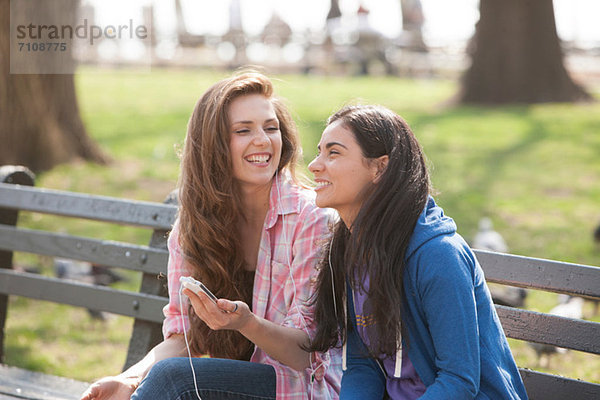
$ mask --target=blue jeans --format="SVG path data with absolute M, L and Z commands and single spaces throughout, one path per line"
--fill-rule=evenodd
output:
M 231 400 L 235 399 L 248 400 L 276 399 L 276 376 L 274 368 L 268 365 L 243 361 L 213 358 L 192 358 L 197 381 L 198 390 L 202 400 Z M 188 358 L 181 357 L 163 360 L 154 365 L 131 398 L 133 400 L 198 400 L 195 389 L 192 372 Z

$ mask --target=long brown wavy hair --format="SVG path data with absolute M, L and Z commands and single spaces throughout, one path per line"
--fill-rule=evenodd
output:
M 244 258 L 238 226 L 243 217 L 240 190 L 233 176 L 230 149 L 230 133 L 228 109 L 233 100 L 244 95 L 261 94 L 272 102 L 279 122 L 282 139 L 282 152 L 278 170 L 287 169 L 294 178 L 300 150 L 297 129 L 285 105 L 273 95 L 273 85 L 267 77 L 257 72 L 245 72 L 220 81 L 208 89 L 198 101 L 190 118 L 181 161 L 181 172 L 179 184 L 179 241 L 187 268 L 195 278 L 201 280 L 217 297 L 232 300 L 241 300 L 252 306 L 253 276 L 244 269 Z M 237 359 L 249 359 L 253 350 L 253 344 L 236 331 L 227 330 L 213 331 L 189 308 L 190 324 L 190 350 L 196 354 L 209 354 L 214 357 Z
M 358 105 L 345 107 L 329 118 L 328 125 L 339 120 L 352 132 L 366 159 L 374 159 L 385 155 L 389 157 L 388 163 L 378 182 L 364 189 L 361 194 L 364 200 L 357 216 L 350 229 L 341 220 L 335 225 L 332 240 L 326 247 L 324 257 L 320 263 L 316 294 L 313 300 L 315 307 L 315 319 L 318 323 L 318 329 L 311 345 L 311 350 L 324 351 L 337 345 L 341 337 L 342 343 L 346 340 L 344 304 L 347 282 L 355 289 L 359 288 L 367 293 L 375 323 L 370 335 L 370 353 L 376 356 L 383 354 L 395 356 L 399 343 L 397 339 L 405 330 L 401 316 L 405 297 L 403 284 L 406 250 L 417 221 L 426 204 L 430 188 L 429 178 L 425 158 L 420 146 L 407 123 L 395 113 L 381 106 Z M 367 276 L 369 281 L 368 289 L 364 284 Z M 332 287 L 332 275 L 335 291 Z

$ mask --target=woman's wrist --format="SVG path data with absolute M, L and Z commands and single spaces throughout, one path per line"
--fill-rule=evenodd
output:
M 254 313 L 250 312 L 246 318 L 242 325 L 237 331 L 246 337 L 249 338 L 256 334 L 259 328 L 260 324 L 259 319 Z
M 125 375 L 127 376 L 120 375 L 119 377 L 121 381 L 131 389 L 134 391 L 138 388 L 143 379 L 144 378 L 137 375 Z

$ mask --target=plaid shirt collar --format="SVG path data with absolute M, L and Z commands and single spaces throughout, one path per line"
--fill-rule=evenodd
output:
M 271 229 L 277 221 L 279 215 L 284 215 L 296 213 L 300 213 L 301 207 L 300 194 L 296 187 L 292 185 L 289 173 L 279 173 L 273 181 L 270 194 L 270 200 L 269 210 L 265 219 L 265 229 Z

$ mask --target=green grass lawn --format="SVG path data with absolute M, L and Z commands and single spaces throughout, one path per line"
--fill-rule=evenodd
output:
M 438 203 L 456 220 L 461 234 L 468 240 L 472 237 L 482 216 L 490 217 L 513 253 L 600 266 L 600 249 L 592 243 L 591 231 L 600 221 L 600 104 L 556 104 L 486 108 L 476 107 L 450 107 L 447 102 L 457 90 L 456 82 L 431 80 L 406 80 L 384 77 L 362 78 L 297 76 L 276 76 L 276 91 L 287 100 L 299 125 L 306 163 L 312 159 L 327 116 L 348 102 L 379 103 L 391 108 L 406 119 L 421 142 L 429 160 Z M 197 99 L 210 84 L 227 74 L 222 72 L 162 70 L 139 74 L 126 71 L 104 72 L 83 69 L 76 79 L 83 118 L 90 134 L 113 160 L 107 167 L 80 162 L 58 167 L 38 177 L 37 186 L 145 200 L 162 201 L 176 185 L 179 164 L 176 153 L 183 143 L 187 121 Z M 91 322 L 85 310 L 15 298 L 11 300 L 6 345 L 6 363 L 84 380 L 92 380 L 101 375 L 118 373 L 124 361 L 132 321 L 121 317 L 112 318 L 104 323 Z M 600 357 L 574 352 L 552 359 L 548 371 L 600 383 Z M 150 233 L 139 229 L 116 230 L 97 223 L 86 225 L 61 223 L 61 228 L 77 234 L 147 243 Z M 510 340 L 519 366 L 538 367 L 534 353 L 525 343 Z M 556 304 L 556 294 L 532 292 L 527 305 L 531 310 L 548 311 Z M 51 218 L 26 214 L 21 223 L 30 226 L 53 226 L 58 223 Z M 32 257 L 18 257 L 21 264 L 42 263 L 49 274 L 49 261 Z M 585 311 L 588 318 L 600 321 L 600 316 L 592 316 L 592 306 L 588 304 Z M 131 276 L 130 286 L 138 285 L 138 278 Z M 590 88 L 600 99 L 600 88 Z

